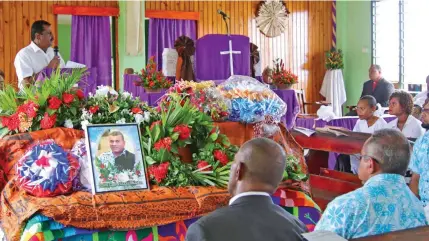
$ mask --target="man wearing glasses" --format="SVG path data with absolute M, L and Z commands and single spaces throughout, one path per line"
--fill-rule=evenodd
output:
M 409 168 L 410 168 L 413 174 L 412 175 L 410 185 L 411 190 L 420 198 L 425 208 L 426 216 L 429 221 L 429 133 L 427 130 L 426 133 L 418 139 L 416 141 L 414 145 Z M 424 106 L 421 117 L 422 127 L 429 131 L 429 97 Z
M 42 20 L 38 20 L 33 23 L 31 29 L 31 43 L 26 47 L 20 50 L 16 56 L 14 63 L 18 79 L 19 90 L 25 88 L 23 87 L 33 84 L 33 76 L 41 71 L 45 68 L 51 68 L 64 67 L 64 62 L 60 55 L 56 56 L 52 47 L 51 46 L 54 39 L 51 30 L 51 25 L 49 22 Z
M 328 205 L 316 227 L 315 230 L 324 230 L 334 232 L 348 240 L 356 238 L 380 234 L 400 230 L 418 227 L 427 225 L 423 205 L 407 186 L 404 176 L 408 166 L 410 158 L 410 147 L 408 139 L 398 130 L 392 129 L 383 129 L 377 131 L 367 140 L 362 148 L 358 176 L 364 183 L 363 187 L 336 198 Z

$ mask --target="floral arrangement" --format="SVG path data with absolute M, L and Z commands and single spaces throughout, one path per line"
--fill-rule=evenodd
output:
M 286 161 L 286 166 L 283 175 L 283 181 L 289 180 L 301 182 L 299 181 L 307 181 L 309 176 L 303 172 L 300 164 L 298 159 L 294 156 L 292 155 L 288 155 Z
M 162 101 L 159 106 L 160 116 L 159 120 L 154 121 L 151 125 L 146 127 L 146 134 L 143 138 L 145 160 L 149 167 L 149 176 L 151 181 L 156 184 L 166 186 L 213 185 L 224 187 L 229 176 L 229 170 L 228 165 L 238 148 L 230 144 L 227 137 L 219 134 L 218 130 L 214 128 L 214 126 L 212 118 L 200 110 L 196 106 L 192 104 L 189 97 L 178 95 L 170 95 L 168 101 Z M 202 151 L 211 152 L 207 155 L 216 155 L 216 159 L 210 160 L 203 159 Z M 217 145 L 214 143 L 224 143 Z
M 106 163 L 102 162 L 99 158 L 95 158 L 95 165 L 99 173 L 99 187 L 102 188 L 113 187 L 119 184 L 122 186 L 129 184 L 131 187 L 142 178 L 139 178 L 144 174 L 144 170 L 142 165 L 140 162 L 134 170 L 127 170 L 119 171 L 116 167 L 116 165 L 111 164 L 107 162 Z
M 60 74 L 59 68 L 50 78 L 26 88 L 21 92 L 17 93 L 13 87 L 7 86 L 5 90 L 0 91 L 0 116 L 1 120 L 0 129 L 0 136 L 11 134 L 33 131 L 61 126 L 72 128 L 79 127 L 80 123 L 77 117 L 81 115 L 81 107 L 84 97 L 84 93 L 80 90 L 72 87 L 79 82 L 83 74 L 85 74 L 86 69 L 77 69 L 69 73 Z
M 157 89 L 166 89 L 168 88 L 172 85 L 171 81 L 166 78 L 162 72 L 163 71 L 157 71 L 157 66 L 154 60 L 156 56 L 151 56 L 148 63 L 145 68 L 141 70 L 141 73 L 137 73 L 140 77 L 140 81 L 134 81 L 135 86 L 141 86 L 145 88 L 146 89 L 156 90 Z
M 218 86 L 223 96 L 231 101 L 231 108 L 228 120 L 247 123 L 256 123 L 264 120 L 266 116 L 272 116 L 278 123 L 283 115 L 285 115 L 287 107 L 283 100 L 275 94 L 275 93 L 260 82 L 250 77 L 244 76 L 233 76 Z
M 84 126 L 90 124 L 119 123 L 117 124 L 128 123 L 133 123 L 135 122 L 142 125 L 144 123 L 149 123 L 153 117 L 153 116 L 158 114 L 144 102 L 140 102 L 139 98 L 134 98 L 129 92 L 123 92 L 119 93 L 110 87 L 108 86 L 99 86 L 94 95 L 91 94 L 86 100 L 83 107 L 81 117 L 81 125 Z
M 273 83 L 277 85 L 290 85 L 298 83 L 298 76 L 292 73 L 291 70 L 286 70 L 284 65 L 283 60 L 277 59 L 274 62 L 274 69 L 272 70 L 271 77 Z
M 174 86 L 170 88 L 161 100 L 161 102 L 167 102 L 168 104 L 169 99 L 174 98 L 178 99 L 183 97 L 183 101 L 188 100 L 190 101 L 191 105 L 195 107 L 200 111 L 212 117 L 213 121 L 222 121 L 226 120 L 229 114 L 228 110 L 230 104 L 229 100 L 225 99 L 220 92 L 215 86 L 215 83 L 212 81 L 194 82 L 190 81 L 178 81 Z
M 341 49 L 338 49 L 332 48 L 330 51 L 326 52 L 326 61 L 325 65 L 327 69 L 331 70 L 338 69 L 343 69 L 344 67 L 343 58 L 343 54 Z

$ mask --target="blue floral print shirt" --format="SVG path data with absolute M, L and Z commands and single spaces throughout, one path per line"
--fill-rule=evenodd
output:
M 410 163 L 409 166 L 412 172 L 420 175 L 419 184 L 419 195 L 424 206 L 427 206 L 429 203 L 429 132 L 426 132 L 423 136 L 418 139 L 417 140 L 414 145 Z
M 403 176 L 395 174 L 379 174 L 372 177 L 359 189 L 336 198 L 326 208 L 321 219 L 316 226 L 315 230 L 322 230 L 331 231 L 347 239 L 357 238 L 405 229 L 427 225 L 423 205 L 411 191 L 406 184 Z

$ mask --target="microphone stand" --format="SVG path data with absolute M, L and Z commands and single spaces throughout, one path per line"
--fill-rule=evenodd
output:
M 226 19 L 226 16 L 224 15 L 222 15 L 222 17 L 226 25 L 227 33 L 228 36 L 230 36 L 229 28 L 228 23 Z

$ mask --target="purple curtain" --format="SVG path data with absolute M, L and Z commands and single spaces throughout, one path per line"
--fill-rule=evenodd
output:
M 95 91 L 96 87 L 100 85 L 105 85 L 112 86 L 112 52 L 110 24 L 110 17 L 86 16 L 72 16 L 71 55 L 70 60 L 76 62 L 84 64 L 89 68 L 94 68 L 97 72 L 97 79 L 94 81 L 80 84 L 86 93 Z
M 148 53 L 148 58 L 155 55 L 155 60 L 158 66 L 158 70 L 162 70 L 162 55 L 164 48 L 174 48 L 175 40 L 180 36 L 184 35 L 190 38 L 195 41 L 196 39 L 196 22 L 192 20 L 161 19 L 154 19 L 150 18 L 149 21 L 149 30 Z

